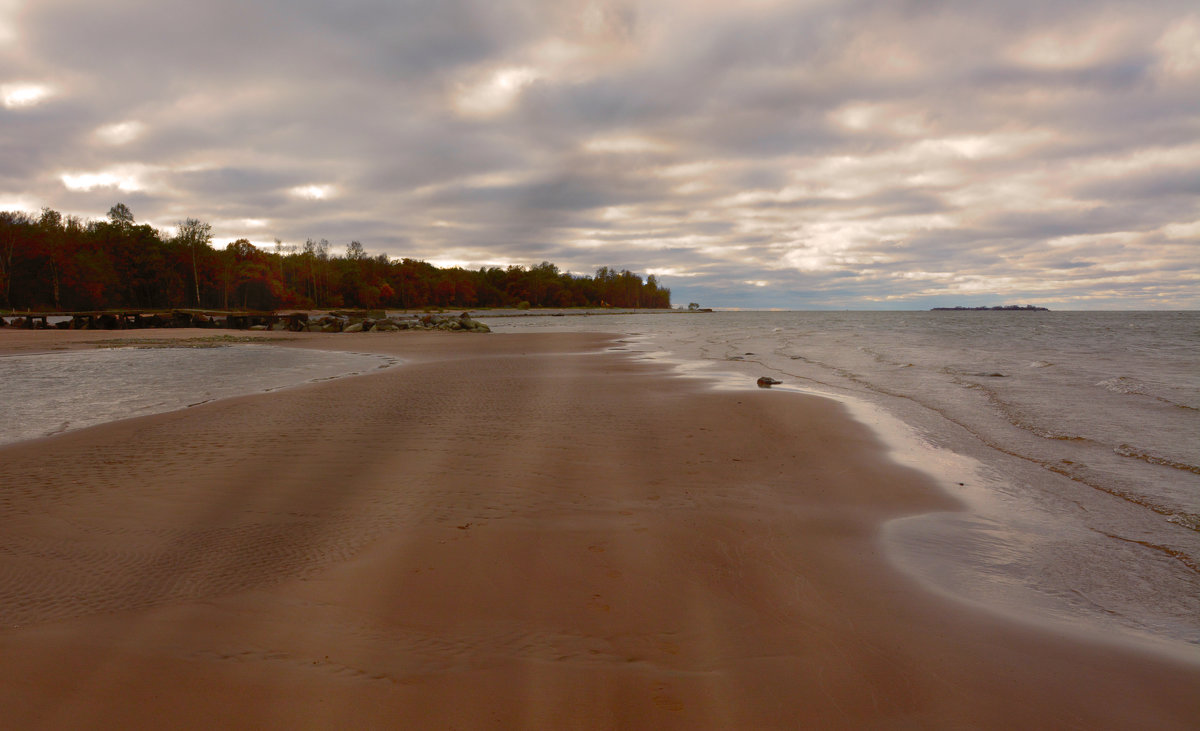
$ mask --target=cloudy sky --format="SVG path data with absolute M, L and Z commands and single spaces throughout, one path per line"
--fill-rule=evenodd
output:
M 962 304 L 1038 303 L 1061 309 L 1200 308 L 1200 9 L 1193 0 L 942 2 L 919 0 L 644 0 L 105 0 L 0 0 L 0 210 L 55 210 L 97 219 L 121 200 L 143 221 L 167 231 L 186 216 L 212 222 L 218 247 L 243 236 L 262 246 L 325 238 L 338 250 L 358 239 L 368 251 L 469 267 L 550 262 L 582 274 L 606 265 L 657 274 L 679 303 L 740 307 L 903 309 Z

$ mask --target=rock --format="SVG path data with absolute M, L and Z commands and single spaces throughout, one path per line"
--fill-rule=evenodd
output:
M 780 384 L 783 382 L 768 376 L 764 376 L 757 379 L 757 385 L 761 388 L 769 388 L 773 385 Z
M 361 332 L 364 330 L 362 322 L 355 322 L 343 328 L 342 332 L 348 333 Z
M 252 331 L 266 331 L 269 329 L 268 326 L 259 324 L 261 325 L 254 325 L 247 328 Z

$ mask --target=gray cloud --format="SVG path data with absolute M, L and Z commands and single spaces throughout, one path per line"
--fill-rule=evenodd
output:
M 99 217 L 117 200 L 128 203 L 139 219 L 165 228 L 190 215 L 214 222 L 217 241 L 328 238 L 337 249 L 356 238 L 371 252 L 473 266 L 550 261 L 577 273 L 608 265 L 658 274 L 679 301 L 732 306 L 893 307 L 1035 301 L 1062 307 L 1197 307 L 1200 184 L 1199 13 L 1192 3 L 1158 0 L 1137 6 L 1077 0 L 972 4 L 874 0 L 829 4 L 781 1 L 726 8 L 710 3 L 509 0 L 233 2 L 26 0 L 12 18 L 15 42 L 0 46 L 0 205 Z

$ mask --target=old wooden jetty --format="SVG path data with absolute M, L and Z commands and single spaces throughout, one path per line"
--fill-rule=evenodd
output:
M 78 312 L 33 312 L 0 314 L 0 326 L 11 326 L 29 329 L 96 329 L 111 330 L 153 328 L 218 328 L 247 329 L 259 325 L 273 328 L 299 331 L 305 329 L 309 316 L 307 312 L 293 311 L 239 311 L 188 309 L 154 310 L 135 309 Z

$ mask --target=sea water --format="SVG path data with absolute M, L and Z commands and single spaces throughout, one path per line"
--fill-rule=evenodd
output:
M 396 364 L 396 359 L 378 355 L 307 350 L 273 346 L 240 344 L 216 347 L 130 347 L 0 356 L 0 444 L 47 436 L 121 419 L 180 409 L 223 398 L 284 388 L 314 381 L 357 374 Z
M 486 320 L 496 330 L 589 330 L 626 334 L 623 348 L 676 363 L 687 374 L 730 377 L 749 389 L 759 375 L 773 376 L 789 388 L 835 396 L 852 405 L 856 417 L 882 428 L 898 460 L 927 470 L 964 505 L 961 511 L 908 517 L 888 523 L 883 534 L 890 558 L 934 590 L 1008 614 L 1154 639 L 1200 659 L 1200 312 L 1032 312 L 952 311 L 948 312 L 721 312 L 697 314 L 500 318 Z

